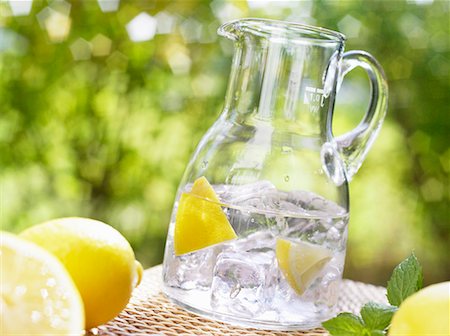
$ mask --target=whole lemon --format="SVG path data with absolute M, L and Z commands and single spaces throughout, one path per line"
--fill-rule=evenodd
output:
M 450 282 L 444 282 L 426 287 L 407 298 L 401 304 L 398 311 L 394 314 L 389 332 L 389 336 L 393 336 L 400 335 L 404 336 L 431 335 L 450 335 Z
M 32 227 L 22 232 L 20 236 L 37 244 L 54 254 L 62 263 L 70 274 L 80 293 L 85 307 L 86 330 L 107 322 L 119 314 L 123 308 L 127 305 L 133 289 L 139 284 L 142 276 L 142 265 L 136 261 L 133 251 L 129 243 L 116 229 L 102 222 L 85 218 L 72 217 L 52 220 Z

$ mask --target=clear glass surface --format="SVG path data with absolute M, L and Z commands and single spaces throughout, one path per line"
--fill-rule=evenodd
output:
M 367 53 L 358 51 L 343 53 L 345 39 L 342 34 L 325 29 L 283 22 L 257 19 L 245 19 L 227 23 L 219 29 L 219 34 L 234 40 L 235 52 L 223 112 L 201 141 L 187 167 L 176 197 L 166 245 L 163 275 L 165 293 L 179 304 L 197 313 L 233 323 L 260 328 L 279 329 L 298 329 L 315 327 L 334 314 L 344 264 L 349 211 L 348 182 L 360 166 L 380 128 L 386 111 L 387 89 L 383 72 L 377 62 Z M 182 193 L 189 193 L 195 180 L 204 175 L 215 189 L 221 207 L 237 235 L 235 239 L 179 256 L 174 254 L 173 239 L 178 202 Z M 343 76 L 357 65 L 367 70 L 372 89 L 372 100 L 364 118 L 356 129 L 338 138 L 333 137 L 331 126 L 335 96 Z M 280 255 L 279 247 L 284 241 L 302 251 L 303 246 L 328 253 L 328 257 L 308 276 L 303 288 L 299 289 L 280 264 L 284 262 Z M 303 259 L 289 256 L 288 269 L 302 263 Z

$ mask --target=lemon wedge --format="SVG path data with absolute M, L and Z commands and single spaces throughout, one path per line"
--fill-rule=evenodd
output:
M 297 294 L 302 295 L 314 280 L 316 279 L 320 272 L 332 257 L 331 251 L 323 247 L 304 242 L 294 242 L 278 237 L 276 245 L 276 255 L 279 267 L 286 280 L 295 291 Z
M 200 177 L 194 183 L 190 193 L 183 193 L 180 198 L 176 217 L 174 239 L 174 245 L 175 255 L 179 255 L 192 252 L 203 248 L 229 240 L 237 238 L 237 236 L 218 202 L 219 200 L 213 189 L 205 177 Z
M 1 298 L 0 305 L 0 335 L 84 335 L 84 313 L 83 304 L 79 293 L 69 274 L 57 258 L 42 248 L 30 242 L 21 239 L 11 234 L 0 232 L 0 294 Z

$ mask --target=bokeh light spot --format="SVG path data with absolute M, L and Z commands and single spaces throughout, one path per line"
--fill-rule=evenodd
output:
M 212 76 L 204 75 L 206 74 L 201 74 L 193 79 L 192 83 L 192 87 L 194 95 L 201 97 L 204 97 L 212 95 L 218 90 L 218 86 L 217 83 Z
M 106 62 L 108 67 L 112 70 L 117 70 L 121 71 L 126 69 L 128 64 L 128 57 L 122 53 L 118 51 L 114 51 L 107 59 Z
M 215 0 L 211 3 L 211 5 L 210 6 L 215 16 L 223 23 L 241 17 L 243 13 L 241 9 L 231 3 Z
M 269 4 L 270 0 L 247 0 L 247 2 L 248 6 L 252 9 L 258 9 L 263 8 Z
M 91 46 L 89 42 L 82 38 L 78 38 L 77 40 L 70 45 L 70 49 L 73 56 L 74 60 L 86 60 L 90 59 L 91 55 Z
M 429 5 L 433 4 L 434 0 L 407 0 L 408 3 L 413 3 L 417 5 Z
M 413 65 L 411 61 L 406 58 L 402 56 L 399 56 L 395 58 L 395 59 L 390 65 L 389 63 L 390 73 L 390 79 L 393 80 L 405 79 L 410 78 Z
M 166 50 L 166 56 L 170 67 L 172 71 L 175 75 L 181 75 L 189 73 L 191 66 L 192 61 L 188 54 L 187 49 L 183 46 L 179 44 L 173 44 Z
M 352 16 L 350 15 L 346 15 L 345 17 L 338 22 L 338 27 L 340 32 L 341 32 L 349 38 L 356 38 L 359 36 L 361 28 L 361 22 Z
M 180 30 L 182 35 L 185 42 L 188 43 L 198 42 L 201 37 L 202 31 L 202 27 L 201 23 L 194 19 L 191 18 L 186 20 L 181 24 Z
M 50 41 L 55 43 L 64 41 L 68 36 L 70 32 L 71 26 L 71 19 L 68 12 L 65 13 L 58 10 L 59 11 L 49 7 L 47 7 L 37 14 L 38 21 L 42 28 L 46 30 Z M 70 6 L 69 9 L 70 12 Z
M 412 49 L 422 49 L 427 47 L 429 38 L 428 34 L 423 28 L 423 21 L 416 16 L 410 13 L 407 13 L 402 15 L 399 21 L 399 26 L 401 30 L 408 40 Z
M 444 187 L 442 183 L 436 179 L 434 178 L 430 178 L 421 185 L 420 189 L 423 196 L 425 200 L 429 202 L 433 202 L 440 201 L 443 197 L 444 191 Z
M 92 50 L 92 54 L 97 57 L 106 56 L 110 54 L 111 50 L 112 40 L 107 37 L 101 34 L 97 34 L 91 41 Z
M 0 27 L 0 53 L 5 52 L 13 53 L 21 55 L 25 54 L 28 48 L 28 41 L 25 37 L 10 29 L 6 28 Z
M 119 6 L 120 0 L 97 0 L 100 8 L 102 11 L 103 12 L 112 12 L 117 11 L 117 10 Z
M 147 41 L 153 39 L 154 35 L 155 35 L 156 31 L 157 20 L 148 14 L 144 12 L 138 15 L 129 22 L 126 26 L 127 31 L 129 36 L 132 41 L 137 42 Z
M 9 0 L 9 4 L 13 16 L 25 16 L 29 14 L 31 10 L 32 6 L 32 0 L 19 0 L 21 1 L 15 0 Z
M 450 72 L 450 66 L 449 59 L 444 56 L 442 55 L 444 54 L 435 54 L 428 63 L 428 67 L 435 77 L 440 78 L 448 78 L 448 76 Z
M 168 34 L 172 33 L 175 27 L 176 19 L 174 16 L 165 11 L 162 11 L 155 15 L 155 17 L 157 21 L 157 27 L 156 32 L 159 34 Z

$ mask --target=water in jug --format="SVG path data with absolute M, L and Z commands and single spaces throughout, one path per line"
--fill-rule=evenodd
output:
M 362 51 L 344 52 L 344 35 L 330 30 L 295 23 L 258 19 L 242 19 L 227 23 L 219 28 L 219 34 L 234 41 L 235 50 L 223 112 L 201 140 L 186 169 L 177 193 L 167 237 L 163 269 L 164 292 L 175 302 L 193 312 L 230 323 L 266 329 L 292 330 L 316 327 L 335 314 L 345 257 L 349 214 L 349 198 L 348 183 L 360 166 L 379 131 L 387 109 L 387 85 L 383 70 L 372 56 Z M 345 74 L 356 67 L 361 67 L 367 72 L 371 87 L 370 103 L 367 112 L 357 127 L 348 133 L 335 137 L 332 131 L 332 122 L 336 93 Z

